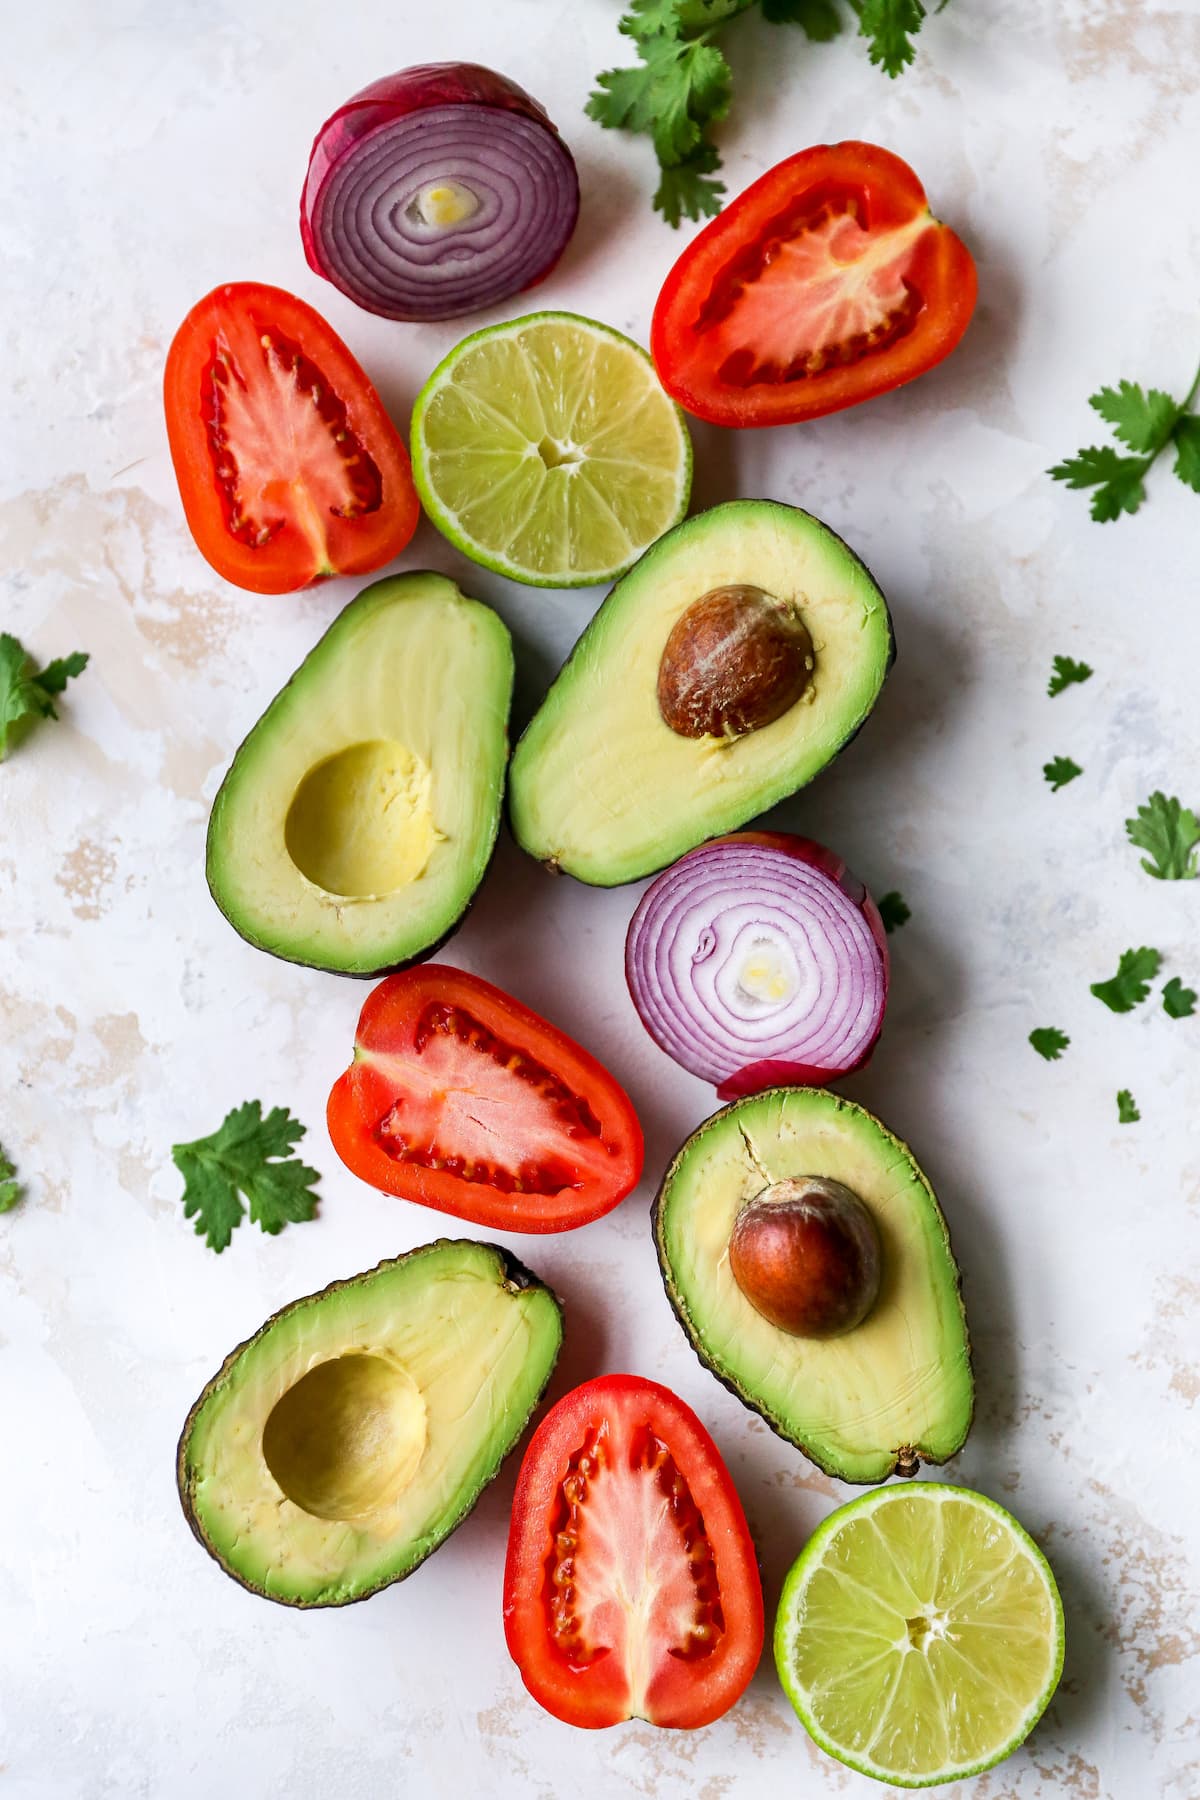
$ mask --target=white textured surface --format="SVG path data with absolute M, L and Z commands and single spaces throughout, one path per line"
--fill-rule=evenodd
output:
M 634 1726 L 583 1738 L 538 1712 L 504 1653 L 498 1603 L 511 1464 L 467 1525 L 408 1583 L 348 1611 L 301 1616 L 256 1600 L 224 1578 L 186 1533 L 173 1489 L 173 1443 L 190 1401 L 227 1351 L 281 1303 L 437 1233 L 442 1221 L 362 1188 L 337 1163 L 320 1124 L 327 1087 L 346 1059 L 363 988 L 270 961 L 236 939 L 207 898 L 201 868 L 206 809 L 232 748 L 350 591 L 344 584 L 283 601 L 238 594 L 209 573 L 184 531 L 164 444 L 158 386 L 166 343 L 189 304 L 221 279 L 261 277 L 305 294 L 346 334 L 399 417 L 459 327 L 399 327 L 365 316 L 306 270 L 294 219 L 309 140 L 323 116 L 363 83 L 407 61 L 458 56 L 496 63 L 541 96 L 579 154 L 586 203 L 576 242 L 536 302 L 584 309 L 644 339 L 657 285 L 681 243 L 649 211 L 650 151 L 580 116 L 591 75 L 620 56 L 613 0 L 303 8 L 279 0 L 63 0 L 11 10 L 5 31 L 2 328 L 12 419 L 0 441 L 5 626 L 45 657 L 82 645 L 94 659 L 64 710 L 0 770 L 0 1135 L 29 1185 L 24 1207 L 0 1222 L 0 1790 L 8 1800 L 125 1797 L 653 1794 L 664 1799 L 879 1792 L 814 1751 L 778 1691 L 769 1658 L 740 1707 L 691 1737 Z M 1156 884 L 1141 873 L 1120 822 L 1156 785 L 1197 802 L 1198 502 L 1161 469 L 1142 515 L 1102 529 L 1041 471 L 1100 431 L 1085 396 L 1122 373 L 1182 391 L 1200 348 L 1196 301 L 1200 238 L 1187 170 L 1200 135 L 1200 25 L 1193 0 L 958 0 L 926 26 L 917 68 L 890 86 L 850 40 L 812 49 L 748 21 L 729 34 L 738 90 L 724 148 L 732 190 L 802 144 L 862 134 L 907 156 L 979 257 L 982 305 L 961 351 L 909 391 L 804 429 L 737 439 L 697 429 L 697 501 L 762 492 L 805 504 L 850 538 L 893 600 L 901 657 L 874 720 L 835 770 L 778 816 L 832 842 L 872 886 L 902 888 L 915 915 L 895 943 L 894 1005 L 876 1064 L 852 1089 L 911 1141 L 939 1187 L 963 1265 L 978 1362 L 979 1420 L 955 1473 L 1012 1505 L 1047 1546 L 1065 1590 L 1070 1648 L 1061 1692 L 1028 1749 L 968 1790 L 980 1800 L 1189 1800 L 1200 1792 L 1196 1317 L 1200 1294 L 1200 1019 L 1110 1015 L 1086 993 L 1128 943 L 1160 945 L 1167 969 L 1200 986 L 1200 885 Z M 666 1380 L 698 1408 L 724 1448 L 761 1544 L 769 1602 L 808 1529 L 842 1496 L 699 1369 L 665 1305 L 647 1235 L 648 1186 L 605 1222 L 523 1250 L 568 1299 L 568 1344 L 553 1392 L 607 1367 Z M 619 948 L 633 897 L 550 882 L 506 843 L 452 957 L 502 980 L 578 1034 L 628 1082 L 645 1115 L 651 1176 L 713 1103 L 643 1036 L 622 989 Z M 219 1260 L 190 1235 L 168 1152 L 251 1094 L 296 1108 L 324 1178 L 322 1220 L 269 1241 L 247 1225 Z M 521 592 L 464 565 L 424 526 L 402 566 L 436 564 L 500 607 L 518 637 L 523 714 L 599 596 Z M 1091 661 L 1095 679 L 1050 703 L 1044 682 L 1055 651 Z M 1024 1041 L 1037 1023 L 1059 1023 L 1075 1040 L 1060 1064 L 1044 1065 Z M 1039 766 L 1070 752 L 1087 775 L 1053 796 Z M 1133 1088 L 1144 1122 L 1115 1125 L 1117 1087 Z

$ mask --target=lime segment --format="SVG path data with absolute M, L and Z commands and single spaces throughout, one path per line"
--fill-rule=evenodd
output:
M 873 1492 L 837 1510 L 818 1528 L 786 1578 L 776 1622 L 775 1653 L 780 1679 L 803 1724 L 820 1746 L 860 1773 L 904 1787 L 931 1786 L 983 1771 L 1016 1749 L 1039 1719 L 1057 1684 L 1063 1660 L 1063 1615 L 1054 1576 L 1034 1541 L 1004 1509 L 975 1492 L 941 1483 L 912 1483 Z
M 484 330 L 467 338 L 436 368 L 413 409 L 413 472 L 425 509 L 438 529 L 475 562 L 532 585 L 577 586 L 614 580 L 686 512 L 691 476 L 691 448 L 682 413 L 661 388 L 649 358 L 635 343 L 607 327 L 569 313 L 540 313 Z

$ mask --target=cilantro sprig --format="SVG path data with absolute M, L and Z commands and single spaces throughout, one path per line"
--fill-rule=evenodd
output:
M 1099 522 L 1111 522 L 1124 513 L 1136 513 L 1146 497 L 1145 479 L 1158 457 L 1171 445 L 1175 450 L 1174 473 L 1186 485 L 1200 493 L 1200 416 L 1191 410 L 1200 390 L 1200 370 L 1181 403 L 1159 388 L 1146 389 L 1123 378 L 1115 388 L 1104 387 L 1090 397 L 1089 404 L 1113 429 L 1114 435 L 1130 454 L 1123 454 L 1111 445 L 1090 446 L 1051 468 L 1049 474 L 1074 489 L 1092 489 L 1091 517 Z
M 845 23 L 839 0 L 630 0 L 617 28 L 636 45 L 639 64 L 601 72 L 585 109 L 602 126 L 650 135 L 661 171 L 653 205 L 672 226 L 718 213 L 725 189 L 717 177 L 721 158 L 711 136 L 714 127 L 727 116 L 732 98 L 732 71 L 723 52 L 712 39 L 735 19 L 758 4 L 767 22 L 798 26 L 811 41 L 830 41 Z M 849 0 L 872 61 L 894 78 L 914 56 L 913 38 L 927 14 L 921 0 Z
M 1163 1009 L 1173 1020 L 1190 1016 L 1195 1012 L 1197 996 L 1196 991 L 1186 987 L 1178 976 L 1173 976 L 1166 982 L 1162 991 Z
M 882 895 L 878 902 L 878 908 L 886 933 L 891 934 L 905 924 L 911 917 L 911 910 L 898 890 L 893 890 Z
M 1073 780 L 1083 774 L 1083 769 L 1069 757 L 1058 756 L 1043 766 L 1044 779 L 1050 784 L 1052 791 L 1056 792 Z
M 1134 846 L 1147 852 L 1141 863 L 1142 868 L 1153 877 L 1164 880 L 1195 879 L 1200 872 L 1197 847 L 1200 843 L 1200 821 L 1192 810 L 1183 807 L 1178 798 L 1156 791 L 1137 810 L 1136 816 L 1125 821 L 1126 836 Z
M 1090 666 L 1081 661 L 1076 661 L 1065 655 L 1055 655 L 1053 659 L 1053 671 L 1048 684 L 1048 697 L 1055 697 L 1064 691 L 1070 685 L 1083 683 L 1090 679 L 1094 672 Z
M 15 1167 L 0 1147 L 0 1214 L 13 1210 L 22 1198 L 22 1189 Z
M 318 1197 L 311 1191 L 320 1174 L 294 1157 L 293 1148 L 307 1129 L 284 1108 L 275 1108 L 264 1118 L 259 1100 L 247 1102 L 229 1112 L 217 1131 L 205 1138 L 173 1146 L 171 1155 L 184 1180 L 184 1216 L 196 1219 L 194 1230 L 218 1254 L 228 1246 L 234 1229 L 241 1223 L 248 1205 L 250 1219 L 272 1236 L 286 1225 L 313 1219 Z
M 1137 949 L 1128 949 L 1121 953 L 1116 974 L 1107 981 L 1092 984 L 1089 991 L 1114 1012 L 1126 1013 L 1145 1000 L 1149 991 L 1149 984 L 1157 974 L 1161 963 L 1161 955 L 1157 949 L 1144 947 Z
M 1141 1117 L 1140 1112 L 1131 1093 L 1127 1088 L 1118 1091 L 1117 1096 L 1118 1122 L 1123 1124 L 1139 1121 Z
M 1056 1027 L 1039 1027 L 1030 1032 L 1028 1041 L 1038 1054 L 1048 1061 L 1058 1060 L 1071 1041 L 1067 1035 Z
M 36 669 L 33 660 L 16 637 L 9 632 L 0 633 L 0 761 L 4 760 L 11 748 L 10 732 L 24 721 L 40 717 L 58 719 L 54 699 L 64 691 L 68 681 L 83 673 L 89 659 L 86 653 L 76 652 L 66 657 L 54 659 L 41 670 Z

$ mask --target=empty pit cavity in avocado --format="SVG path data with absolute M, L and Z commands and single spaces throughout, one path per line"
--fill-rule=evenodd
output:
M 426 956 L 458 926 L 486 870 L 497 836 L 508 751 L 507 725 L 513 678 L 512 639 L 498 615 L 435 572 L 414 572 L 376 582 L 350 602 L 254 726 L 234 758 L 214 802 L 207 840 L 207 876 L 214 899 L 234 928 L 252 944 L 288 960 L 335 972 L 367 976 L 387 973 Z
M 389 896 L 422 876 L 438 838 L 432 806 L 433 775 L 428 765 L 397 741 L 377 739 L 352 745 L 313 765 L 299 784 L 285 820 L 287 851 L 299 870 L 313 885 L 337 898 L 353 900 Z
M 509 814 L 517 842 L 536 860 L 597 886 L 613 886 L 651 875 L 710 837 L 733 831 L 812 779 L 858 731 L 873 708 L 894 655 L 885 598 L 862 563 L 830 529 L 800 509 L 770 500 L 728 502 L 695 515 L 663 535 L 615 585 L 582 634 L 514 751 L 509 778 Z M 681 675 L 695 672 L 695 657 L 667 655 L 677 629 L 686 649 L 698 602 L 719 615 L 729 594 L 748 594 L 780 662 L 765 682 L 761 656 L 744 663 L 745 693 L 703 692 L 700 707 Z M 665 659 L 666 716 L 659 687 Z
M 230 1576 L 264 1597 L 301 1607 L 344 1605 L 405 1577 L 461 1523 L 522 1433 L 554 1366 L 562 1340 L 562 1311 L 554 1295 L 523 1264 L 495 1245 L 444 1238 L 292 1303 L 234 1351 L 206 1386 L 186 1420 L 178 1451 L 177 1477 L 183 1508 L 197 1538 Z
M 427 1435 L 426 1407 L 419 1386 L 405 1370 L 384 1356 L 353 1350 L 317 1364 L 281 1396 L 268 1417 L 262 1440 L 263 1457 L 284 1495 L 303 1511 L 322 1519 L 348 1521 L 365 1516 L 403 1491 L 414 1478 L 425 1450 Z
M 962 1448 L 973 1416 L 973 1382 L 959 1274 L 937 1199 L 908 1148 L 863 1108 L 827 1090 L 797 1087 L 767 1090 L 724 1108 L 689 1137 L 664 1177 L 655 1208 L 655 1233 L 664 1285 L 684 1331 L 700 1359 L 741 1399 L 827 1473 L 850 1482 L 877 1483 L 893 1473 L 914 1474 L 920 1460 L 941 1464 Z M 794 1335 L 766 1319 L 737 1284 L 731 1265 L 730 1240 L 742 1209 L 776 1184 L 809 1177 L 813 1170 L 856 1195 L 870 1212 L 880 1243 L 880 1282 L 876 1302 L 855 1329 L 825 1339 Z

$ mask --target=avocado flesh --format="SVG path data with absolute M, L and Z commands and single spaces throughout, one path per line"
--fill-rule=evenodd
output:
M 960 1282 L 944 1219 L 930 1186 L 906 1147 L 866 1110 L 824 1089 L 771 1089 L 727 1107 L 692 1134 L 668 1172 L 656 1204 L 655 1231 L 664 1285 L 694 1350 L 719 1378 L 826 1473 L 854 1483 L 878 1483 L 895 1471 L 915 1473 L 916 1458 L 942 1463 L 961 1448 L 972 1420 L 973 1382 Z M 727 1246 L 739 1209 L 772 1183 L 793 1176 L 823 1176 L 845 1184 L 868 1206 L 881 1238 L 882 1274 L 879 1296 L 863 1323 L 838 1338 L 819 1339 L 791 1336 L 766 1320 L 742 1293 L 731 1273 Z
M 383 973 L 429 954 L 458 924 L 486 870 L 498 829 L 507 754 L 507 724 L 513 677 L 512 641 L 500 617 L 442 576 L 422 571 L 376 582 L 348 605 L 246 737 L 216 797 L 208 834 L 207 873 L 215 901 L 242 937 L 284 959 L 357 976 Z
M 268 1598 L 302 1607 L 346 1604 L 406 1576 L 462 1521 L 519 1437 L 548 1380 L 562 1341 L 561 1309 L 553 1294 L 497 1246 L 441 1239 L 286 1307 L 229 1357 L 193 1407 L 181 1439 L 177 1472 L 184 1508 L 199 1539 L 231 1577 Z
M 597 886 L 619 885 L 661 869 L 704 839 L 735 829 L 812 779 L 862 725 L 877 697 L 893 657 L 892 627 L 884 598 L 865 567 L 833 532 L 802 510 L 771 501 L 746 500 L 713 507 L 667 532 L 614 587 L 578 642 L 515 750 L 510 770 L 509 808 L 515 836 L 529 855 Z M 776 721 L 736 739 L 682 737 L 665 725 L 658 706 L 656 677 L 671 627 L 688 607 L 715 588 L 755 586 L 795 606 L 814 643 L 815 669 L 802 697 Z

